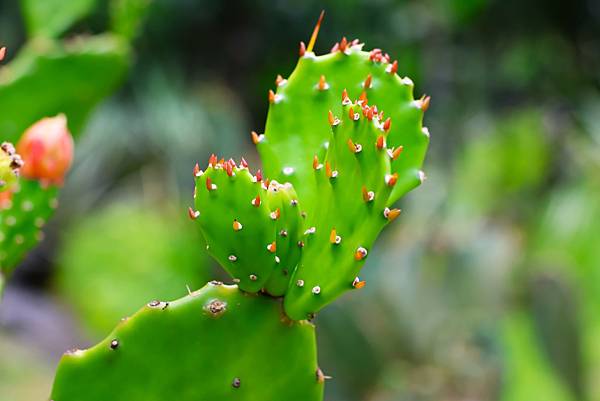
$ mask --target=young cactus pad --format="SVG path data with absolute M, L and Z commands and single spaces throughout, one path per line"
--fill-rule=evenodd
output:
M 58 367 L 51 397 L 52 401 L 161 401 L 175 399 L 179 401 L 220 400 L 254 401 L 259 400 L 309 401 L 322 399 L 324 377 L 317 365 L 314 326 L 306 321 L 291 321 L 282 314 L 280 300 L 239 291 L 237 287 L 213 282 L 188 296 L 173 302 L 153 301 L 130 318 L 124 319 L 106 339 L 90 349 L 72 351 L 65 354 Z
M 238 167 L 233 160 L 219 162 L 213 154 L 205 171 L 194 168 L 196 184 L 194 195 L 196 210 L 189 209 L 190 217 L 198 222 L 207 243 L 207 250 L 228 272 L 244 291 L 257 292 L 263 288 L 272 295 L 279 296 L 284 295 L 300 256 L 298 245 L 301 233 L 301 218 L 296 194 L 291 185 L 280 184 L 274 181 L 269 182 L 263 178 L 261 173 L 251 174 L 244 159 Z
M 429 130 L 421 124 L 429 103 L 429 96 L 414 100 L 412 80 L 397 76 L 398 63 L 380 50 L 364 51 L 358 40 L 348 41 L 344 38 L 334 46 L 329 54 L 317 56 L 312 51 L 319 27 L 319 21 L 307 48 L 301 42 L 299 63 L 288 79 L 277 76 L 276 91 L 269 91 L 270 106 L 264 134 L 252 133 L 252 140 L 256 144 L 264 165 L 265 175 L 279 182 L 286 182 L 286 188 L 297 193 L 295 205 L 302 217 L 299 221 L 295 213 L 280 208 L 283 225 L 298 224 L 302 232 L 301 238 L 286 242 L 285 251 L 295 251 L 290 258 L 283 257 L 277 242 L 277 254 L 286 274 L 285 280 L 280 276 L 276 291 L 271 291 L 267 285 L 275 266 L 265 251 L 265 242 L 273 239 L 273 224 L 265 216 L 275 210 L 269 203 L 262 211 L 254 211 L 253 216 L 262 215 L 253 224 L 244 243 L 234 238 L 236 234 L 225 231 L 233 216 L 239 219 L 250 210 L 247 200 L 268 188 L 251 182 L 261 182 L 247 172 L 243 191 L 235 194 L 225 187 L 221 198 L 216 197 L 222 186 L 242 185 L 221 172 L 219 178 L 211 178 L 214 189 L 203 179 L 196 183 L 196 209 L 189 212 L 202 222 L 205 209 L 208 214 L 202 227 L 215 256 L 240 284 L 240 288 L 253 292 L 264 289 L 273 295 L 285 295 L 284 309 L 291 319 L 306 319 L 347 290 L 364 286 L 358 275 L 377 236 L 386 224 L 398 217 L 400 210 L 393 206 L 397 200 L 424 180 L 425 176 L 421 169 L 429 141 Z M 227 166 L 215 164 L 211 167 L 227 171 Z M 243 255 L 244 262 L 233 252 L 234 248 Z M 248 277 L 255 281 L 249 284 Z

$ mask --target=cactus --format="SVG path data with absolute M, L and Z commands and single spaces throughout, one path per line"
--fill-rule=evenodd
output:
M 56 374 L 51 397 L 55 401 L 106 401 L 159 400 L 176 399 L 181 401 L 194 400 L 268 400 L 309 401 L 322 399 L 324 377 L 317 365 L 314 326 L 306 321 L 291 321 L 281 314 L 280 302 L 275 299 L 241 292 L 237 287 L 211 282 L 201 289 L 173 302 L 153 301 L 131 317 L 123 320 L 106 339 L 90 349 L 70 351 L 63 356 Z
M 44 118 L 29 128 L 23 135 L 17 145 L 17 150 L 22 160 L 18 159 L 18 163 L 22 163 L 20 180 L 4 193 L 0 211 L 0 275 L 7 277 L 21 260 L 27 251 L 35 245 L 43 236 L 41 229 L 58 205 L 57 192 L 72 161 L 73 155 L 73 140 L 67 128 L 67 122 L 64 114 L 51 118 Z M 11 154 L 15 152 L 8 147 Z
M 367 52 L 358 40 L 349 41 L 344 38 L 326 55 L 316 56 L 312 51 L 320 24 L 320 19 L 307 48 L 301 43 L 299 64 L 288 79 L 276 78 L 277 92 L 269 91 L 270 106 L 264 134 L 251 133 L 263 161 L 265 175 L 285 184 L 286 191 L 293 193 L 294 208 L 281 209 L 267 202 L 253 210 L 249 201 L 255 197 L 263 199 L 270 186 L 259 171 L 254 177 L 243 166 L 243 178 L 235 176 L 241 173 L 233 161 L 218 163 L 213 155 L 206 173 L 196 174 L 195 210 L 190 209 L 190 217 L 199 221 L 213 254 L 244 290 L 254 292 L 263 289 L 272 295 L 285 295 L 285 311 L 291 319 L 306 319 L 347 290 L 364 286 L 358 274 L 379 232 L 401 212 L 393 205 L 400 197 L 421 183 L 425 177 L 421 169 L 429 139 L 429 131 L 422 124 L 423 113 L 429 106 L 429 96 L 414 100 L 412 80 L 397 76 L 398 63 L 378 49 Z M 287 233 L 287 226 L 302 227 L 303 238 L 287 239 L 283 249 L 277 241 L 280 237 L 267 217 L 276 212 L 280 227 Z M 246 236 L 228 228 L 234 219 L 244 227 Z M 276 275 L 278 282 L 275 289 L 269 287 Z M 298 209 L 304 218 L 298 221 Z
M 184 401 L 193 399 L 286 400 L 321 400 L 324 375 L 316 365 L 313 326 L 305 321 L 345 291 L 365 286 L 358 274 L 378 233 L 401 213 L 393 203 L 425 179 L 420 169 L 430 136 L 422 124 L 423 113 L 428 107 L 429 97 L 413 100 L 413 82 L 396 74 L 399 64 L 377 49 L 366 53 L 357 40 L 349 42 L 344 38 L 326 55 L 316 57 L 312 51 L 320 25 L 320 19 L 307 47 L 301 44 L 300 61 L 289 79 L 277 78 L 277 92 L 269 91 L 270 107 L 264 134 L 251 133 L 264 163 L 265 175 L 259 170 L 252 174 L 245 160 L 219 159 L 212 154 L 204 171 L 197 163 L 193 171 L 195 181 L 194 206 L 187 211 L 206 239 L 208 252 L 225 268 L 239 287 L 212 284 L 186 298 L 170 303 L 156 302 L 124 322 L 103 342 L 88 350 L 65 355 L 58 368 L 52 396 L 55 401 L 84 400 L 156 400 L 176 397 Z M 222 350 L 217 358 L 214 349 Z

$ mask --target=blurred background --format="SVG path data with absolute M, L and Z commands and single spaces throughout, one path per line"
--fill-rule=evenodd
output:
M 277 74 L 288 75 L 295 67 L 299 40 L 306 41 L 322 8 L 327 13 L 315 50 L 323 54 L 343 35 L 362 39 L 368 48 L 380 47 L 399 60 L 399 73 L 413 78 L 416 97 L 426 92 L 433 100 L 424 120 L 433 135 L 425 167 L 427 183 L 401 201 L 403 216 L 382 235 L 364 270 L 365 290 L 342 298 L 317 316 L 320 366 L 332 378 L 325 387 L 327 401 L 464 400 L 545 401 L 600 400 L 600 2 L 593 0 L 443 0 L 223 1 L 177 0 L 0 0 L 0 45 L 8 46 L 7 65 L 0 68 L 0 85 L 22 59 L 55 45 L 67 49 L 94 41 L 124 61 L 120 72 L 71 70 L 68 78 L 90 81 L 89 77 L 115 75 L 115 84 L 101 93 L 96 104 L 76 115 L 76 161 L 61 196 L 61 206 L 39 247 L 31 253 L 9 282 L 0 309 L 0 400 L 11 401 L 46 400 L 57 361 L 66 349 L 87 346 L 104 337 L 121 317 L 130 314 L 150 300 L 180 297 L 211 279 L 225 276 L 203 252 L 202 240 L 187 222 L 186 208 L 191 200 L 191 170 L 196 160 L 203 163 L 212 152 L 259 163 L 248 132 L 263 129 L 268 104 L 266 94 Z M 18 104 L 0 122 L 17 118 L 44 97 L 66 96 L 63 88 L 47 84 L 32 93 L 11 94 L 0 89 L 0 104 Z M 40 109 L 38 119 L 58 111 Z M 44 82 L 53 82 L 53 75 L 42 76 Z

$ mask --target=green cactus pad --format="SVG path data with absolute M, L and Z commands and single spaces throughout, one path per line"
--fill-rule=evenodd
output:
M 389 200 L 393 203 L 407 192 L 420 184 L 422 175 L 420 171 L 429 141 L 428 130 L 422 126 L 423 114 L 428 105 L 428 98 L 413 99 L 413 82 L 408 78 L 400 78 L 396 73 L 397 63 L 390 63 L 389 56 L 376 49 L 370 52 L 362 51 L 363 45 L 355 41 L 348 43 L 343 39 L 332 53 L 318 56 L 308 50 L 300 59 L 289 79 L 277 79 L 277 91 L 270 95 L 271 101 L 264 134 L 255 141 L 267 175 L 275 179 L 289 181 L 293 184 L 308 214 L 322 202 L 313 179 L 312 161 L 315 154 L 320 160 L 324 157 L 330 134 L 330 127 L 326 117 L 329 110 L 339 116 L 341 112 L 341 93 L 345 89 L 351 99 L 357 99 L 364 91 L 370 104 L 376 104 L 393 122 L 388 141 L 388 147 L 404 146 L 404 155 L 392 163 L 392 171 L 398 173 L 398 181 Z M 345 43 L 342 52 L 341 43 Z
M 293 190 L 277 183 L 267 184 L 259 172 L 254 177 L 245 165 L 237 166 L 232 160 L 217 162 L 216 157 L 212 156 L 207 169 L 204 173 L 196 167 L 195 210 L 189 209 L 190 217 L 198 222 L 207 243 L 207 250 L 229 273 L 244 291 L 257 292 L 264 288 L 274 291 L 273 295 L 282 295 L 292 274 L 297 262 L 298 254 L 289 248 L 297 247 L 296 243 L 281 240 L 279 233 L 285 226 L 292 230 L 290 238 L 298 238 L 299 214 L 291 204 L 292 200 L 296 201 Z M 271 276 L 276 270 L 278 278 L 270 281 Z M 283 207 L 282 202 L 289 202 L 290 205 Z
M 172 399 L 180 401 L 218 400 L 261 401 L 273 400 L 300 401 L 322 400 L 323 376 L 317 365 L 314 326 L 306 321 L 292 322 L 282 315 L 280 300 L 242 292 L 235 286 L 227 286 L 214 282 L 175 302 L 153 302 L 119 325 L 105 340 L 90 349 L 73 351 L 65 354 L 58 367 L 51 397 L 53 401 L 162 401 Z
M 268 175 L 275 178 L 290 181 L 296 190 L 306 213 L 307 236 L 300 264 L 285 297 L 285 310 L 292 319 L 302 319 L 317 311 L 347 290 L 365 285 L 356 276 L 363 264 L 368 250 L 385 224 L 400 212 L 392 207 L 398 199 L 423 181 L 424 175 L 421 169 L 429 140 L 429 132 L 422 124 L 423 114 L 429 103 L 429 98 L 413 99 L 413 82 L 396 74 L 398 65 L 378 49 L 366 53 L 358 41 L 348 42 L 344 38 L 329 54 L 318 56 L 306 50 L 288 80 L 278 77 L 276 92 L 269 92 L 270 107 L 264 135 L 252 135 Z
M 9 275 L 30 248 L 34 246 L 43 236 L 41 229 L 58 205 L 57 196 L 58 188 L 54 186 L 44 187 L 37 181 L 20 178 L 19 183 L 19 188 L 13 195 L 8 205 L 0 211 L 0 271 L 5 277 Z
M 314 313 L 346 291 L 364 285 L 357 276 L 375 239 L 384 226 L 399 215 L 399 209 L 391 209 L 391 197 L 399 178 L 391 172 L 392 163 L 403 156 L 403 148 L 387 148 L 386 143 L 389 137 L 391 123 L 383 119 L 383 113 L 374 106 L 367 106 L 364 101 L 353 102 L 345 96 L 339 117 L 329 113 L 331 135 L 326 156 L 322 163 L 315 157 L 312 164 L 312 180 L 317 188 L 320 204 L 306 219 L 308 226 L 302 258 L 294 277 L 294 284 L 289 288 L 285 298 L 285 312 L 293 319 L 305 318 Z

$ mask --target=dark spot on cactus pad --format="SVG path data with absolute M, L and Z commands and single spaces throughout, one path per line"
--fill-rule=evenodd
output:
M 119 341 L 117 339 L 113 339 L 110 344 L 110 348 L 113 350 L 117 349 L 119 346 Z
M 154 308 L 158 307 L 161 303 L 161 301 L 157 300 L 154 300 L 150 301 L 147 305 L 150 307 Z
M 239 388 L 241 384 L 241 380 L 237 377 L 233 379 L 232 383 L 232 387 L 235 388 Z
M 205 305 L 205 310 L 207 310 L 212 316 L 217 317 L 224 313 L 226 311 L 227 303 L 223 301 L 217 299 L 213 299 L 209 303 Z

